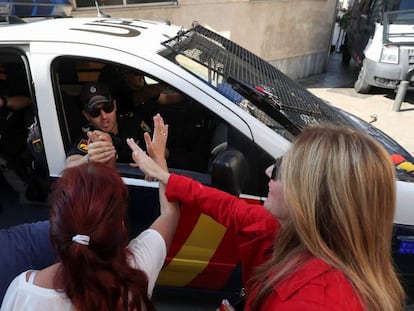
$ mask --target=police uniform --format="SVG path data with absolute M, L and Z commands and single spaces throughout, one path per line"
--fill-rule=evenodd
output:
M 116 135 L 110 133 L 114 146 L 117 152 L 117 162 L 122 163 L 131 163 L 132 161 L 131 150 L 126 142 L 126 138 L 132 138 L 137 142 L 139 146 L 145 150 L 145 142 L 143 136 L 145 132 L 151 132 L 151 128 L 146 123 L 146 122 L 137 115 L 131 112 L 118 115 L 118 134 Z M 88 154 L 88 139 L 87 132 L 95 129 L 88 126 L 80 136 L 75 139 L 73 144 L 68 151 L 67 156 L 78 154 L 82 156 Z
M 131 163 L 132 161 L 131 151 L 126 142 L 126 138 L 132 138 L 139 144 L 141 148 L 145 148 L 145 142 L 143 136 L 144 132 L 151 132 L 151 130 L 143 118 L 134 112 L 125 112 L 117 115 L 118 131 L 117 135 L 110 133 L 112 141 L 117 153 L 117 162 L 126 163 Z M 86 84 L 83 88 L 80 95 L 81 102 L 83 103 L 83 108 L 86 112 L 91 113 L 97 104 L 108 103 L 114 102 L 108 86 L 101 82 L 92 83 Z M 90 127 L 85 129 L 81 135 L 74 141 L 67 154 L 67 157 L 77 154 L 82 155 L 86 155 L 88 152 L 88 139 L 87 132 L 95 130 L 91 125 Z
M 0 158 L 3 166 L 7 166 L 8 169 L 14 171 L 20 179 L 22 179 L 23 184 L 27 182 L 28 178 L 28 174 L 27 169 L 30 165 L 31 160 L 30 155 L 27 150 L 26 140 L 28 135 L 27 122 L 27 116 L 29 111 L 31 114 L 31 107 L 27 107 L 17 111 L 15 111 L 7 107 L 7 96 L 0 96 L 3 98 L 4 104 L 0 109 Z

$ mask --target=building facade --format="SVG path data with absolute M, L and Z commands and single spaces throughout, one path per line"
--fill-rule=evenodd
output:
M 112 17 L 124 17 L 155 20 L 167 20 L 174 24 L 189 28 L 194 20 L 243 46 L 268 61 L 290 77 L 295 79 L 323 72 L 326 68 L 331 42 L 337 7 L 337 0 L 202 0 L 159 1 L 115 0 L 106 0 L 100 4 L 101 10 Z M 70 15 L 82 17 L 96 16 L 97 11 L 93 0 L 79 0 L 73 2 L 74 7 Z

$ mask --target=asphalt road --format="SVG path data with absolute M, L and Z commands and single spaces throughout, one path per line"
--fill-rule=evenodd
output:
M 342 64 L 341 59 L 342 55 L 334 52 L 330 57 L 327 72 L 319 75 L 314 75 L 298 81 L 302 85 L 315 95 L 326 100 L 335 106 L 353 114 L 368 122 L 376 119 L 373 125 L 387 134 L 395 140 L 409 152 L 414 155 L 414 141 L 412 133 L 412 126 L 414 123 L 414 92 L 407 92 L 399 112 L 392 110 L 396 94 L 395 90 L 390 90 L 377 88 L 373 88 L 369 94 L 359 94 L 354 91 L 353 85 L 358 73 L 358 69 L 353 61 L 348 65 Z

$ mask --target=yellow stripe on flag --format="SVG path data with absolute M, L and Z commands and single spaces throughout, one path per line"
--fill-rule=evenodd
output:
M 200 273 L 207 267 L 211 258 L 217 250 L 226 231 L 225 227 L 218 223 L 208 216 L 201 214 L 197 223 L 194 229 L 175 257 L 161 272 L 157 280 L 157 284 L 161 285 L 178 286 L 184 286 L 188 284 Z M 203 248 L 200 247 L 202 244 Z

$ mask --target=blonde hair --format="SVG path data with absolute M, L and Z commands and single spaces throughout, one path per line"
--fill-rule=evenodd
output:
M 283 224 L 275 243 L 275 251 L 270 260 L 261 266 L 253 280 L 259 292 L 253 302 L 254 309 L 259 306 L 277 283 L 294 272 L 296 268 L 312 257 L 318 257 L 344 273 L 349 280 L 367 310 L 403 310 L 404 292 L 393 267 L 391 253 L 391 244 L 393 221 L 396 203 L 395 171 L 389 155 L 384 148 L 370 136 L 345 127 L 325 126 L 310 126 L 298 137 L 282 160 L 280 175 L 287 207 L 290 216 L 288 221 Z

